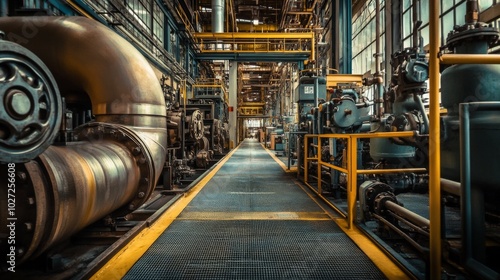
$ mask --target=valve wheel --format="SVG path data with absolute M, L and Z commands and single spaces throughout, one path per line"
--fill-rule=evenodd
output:
M 56 82 L 49 70 L 34 54 L 17 44 L 6 41 L 0 41 L 0 162 L 26 162 L 41 154 L 53 141 L 57 134 L 62 119 L 62 102 Z

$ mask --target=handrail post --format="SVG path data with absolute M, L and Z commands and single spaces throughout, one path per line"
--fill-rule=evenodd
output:
M 430 272 L 429 279 L 441 279 L 441 203 L 440 180 L 441 175 L 440 164 L 440 117 L 439 84 L 439 66 L 440 62 L 438 57 L 440 40 L 439 33 L 439 1 L 430 1 L 429 29 L 430 35 L 429 65 L 430 99 L 430 105 L 429 116 L 430 120 L 429 139 L 429 185 L 430 227 Z
M 322 136 L 318 135 L 318 139 L 317 156 L 317 162 L 318 166 L 317 169 L 318 193 L 321 194 L 322 192 L 322 187 L 321 168 L 322 168 L 321 161 L 321 137 Z
M 348 139 L 348 191 L 347 197 L 348 199 L 348 228 L 352 230 L 354 223 L 354 218 L 356 210 L 355 208 L 356 204 L 357 175 L 357 138 L 351 134 Z
M 309 137 L 308 135 L 304 135 L 304 155 L 303 153 L 304 161 L 304 182 L 307 183 L 308 171 L 308 152 L 307 154 L 308 149 L 307 149 Z

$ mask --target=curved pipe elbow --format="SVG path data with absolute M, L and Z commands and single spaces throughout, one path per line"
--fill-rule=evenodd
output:
M 99 122 L 102 115 L 145 115 L 166 116 L 164 98 L 157 78 L 147 60 L 129 43 L 119 35 L 97 21 L 82 17 L 7 17 L 0 19 L 0 30 L 5 31 L 7 39 L 15 42 L 29 49 L 44 61 L 56 79 L 62 95 L 69 95 L 69 100 L 82 99 L 80 95 L 85 93 L 91 98 L 93 114 Z

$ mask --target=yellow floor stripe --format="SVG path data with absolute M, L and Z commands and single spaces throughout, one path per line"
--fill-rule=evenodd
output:
M 234 153 L 239 147 L 239 145 L 229 153 L 227 155 L 222 161 L 218 163 L 216 167 L 195 186 L 181 198 L 177 201 L 154 223 L 149 227 L 143 230 L 130 242 L 116 254 L 94 275 L 90 278 L 95 280 L 100 279 L 121 279 L 165 230 L 170 225 L 206 184 L 218 171 L 224 164 Z
M 310 220 L 332 220 L 325 212 L 187 212 L 182 214 L 176 219 L 181 220 Z
M 398 266 L 375 244 L 356 227 L 349 229 L 346 219 L 330 216 L 330 217 L 344 232 L 365 254 L 381 271 L 388 279 L 412 279 Z M 301 184 L 294 180 L 295 184 L 299 186 L 316 204 L 328 213 L 317 200 L 317 199 L 310 194 Z
M 296 172 L 297 171 L 297 167 L 293 166 L 290 167 L 290 169 L 288 169 L 288 166 L 279 159 L 272 151 L 273 150 L 268 149 L 261 143 L 262 146 L 267 153 L 281 166 L 284 171 L 288 173 L 292 172 Z

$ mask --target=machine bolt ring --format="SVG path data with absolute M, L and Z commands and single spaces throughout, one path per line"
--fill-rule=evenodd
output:
M 49 70 L 41 60 L 28 50 L 15 43 L 0 40 L 0 157 L 3 162 L 26 162 L 41 154 L 54 140 L 59 129 L 62 117 L 62 102 L 56 82 Z
M 88 123 L 78 128 L 75 132 L 80 140 L 89 140 L 93 141 L 98 140 L 107 140 L 115 142 L 117 141 L 123 145 L 129 150 L 139 169 L 140 173 L 140 180 L 137 187 L 136 194 L 133 199 L 129 204 L 115 211 L 112 215 L 117 216 L 125 215 L 136 209 L 136 207 L 143 204 L 150 196 L 154 189 L 154 169 L 152 157 L 146 145 L 145 146 L 137 134 L 129 128 L 123 125 L 103 123 L 99 123 Z

